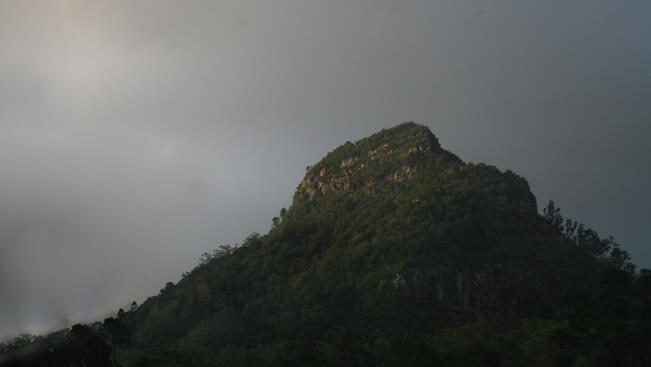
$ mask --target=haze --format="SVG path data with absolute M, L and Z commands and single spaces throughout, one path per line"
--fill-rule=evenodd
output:
M 139 302 L 196 265 L 200 254 L 222 244 L 239 242 L 252 231 L 265 232 L 281 207 L 288 206 L 306 167 L 339 145 L 407 120 L 427 124 L 445 147 L 467 161 L 484 162 L 512 170 L 527 178 L 541 205 L 553 198 L 566 215 L 592 226 L 603 235 L 612 234 L 630 251 L 637 265 L 651 267 L 651 194 L 651 3 L 647 1 L 421 1 L 349 0 L 319 1 L 81 1 L 16 1 L 0 2 L 0 338 L 23 332 L 39 332 L 103 317 L 135 300 Z

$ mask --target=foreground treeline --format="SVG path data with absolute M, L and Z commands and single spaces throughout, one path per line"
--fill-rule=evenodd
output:
M 446 329 L 439 334 L 417 340 L 387 336 L 369 340 L 357 338 L 354 330 L 345 329 L 317 340 L 297 340 L 288 335 L 279 336 L 265 344 L 255 345 L 250 341 L 213 350 L 206 348 L 195 348 L 167 350 L 163 347 L 146 355 L 131 344 L 131 332 L 119 319 L 111 318 L 93 327 L 77 325 L 67 331 L 27 340 L 20 338 L 12 344 L 3 344 L 3 366 L 119 366 L 113 355 L 121 352 L 123 361 L 134 366 L 306 366 L 518 366 L 651 366 L 651 271 L 645 269 L 634 275 L 623 270 L 613 269 L 606 273 L 600 283 L 599 293 L 593 296 L 585 294 L 570 294 L 566 299 L 565 318 L 558 320 L 528 319 L 518 329 L 498 333 L 499 326 L 480 316 L 476 320 L 459 327 Z
M 88 366 L 109 367 L 114 366 L 111 360 L 111 354 L 112 348 L 103 335 L 85 325 L 75 325 L 69 329 L 64 330 L 44 336 L 23 336 L 16 338 L 11 342 L 2 344 L 0 348 L 0 365 L 6 366 Z

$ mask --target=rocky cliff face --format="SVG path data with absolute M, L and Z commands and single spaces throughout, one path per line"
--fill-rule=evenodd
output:
M 331 152 L 309 170 L 297 189 L 294 199 L 294 209 L 310 204 L 314 207 L 327 206 L 326 201 L 346 202 L 349 207 L 359 208 L 373 201 L 389 203 L 394 215 L 405 213 L 421 213 L 412 220 L 420 221 L 420 230 L 437 232 L 437 241 L 430 243 L 426 261 L 419 260 L 414 264 L 406 264 L 379 282 L 379 288 L 391 287 L 407 300 L 441 311 L 546 315 L 554 313 L 555 304 L 560 302 L 560 293 L 553 290 L 562 284 L 552 250 L 564 246 L 562 237 L 550 230 L 537 213 L 536 201 L 526 181 L 510 171 L 502 172 L 492 166 L 468 164 L 441 148 L 437 139 L 426 127 L 412 123 L 405 123 L 353 143 L 349 142 Z M 337 215 L 349 217 L 351 227 L 366 227 L 365 218 L 346 211 Z M 377 225 L 386 225 L 378 219 Z
M 362 191 L 366 193 L 372 193 L 372 188 L 387 182 L 402 182 L 413 178 L 416 174 L 416 161 L 421 158 L 434 155 L 438 152 L 443 152 L 436 138 L 426 127 L 412 123 L 405 123 L 388 131 L 384 131 L 355 143 L 349 142 L 330 153 L 320 162 L 310 169 L 300 184 L 295 197 L 300 201 L 302 199 L 313 200 L 316 196 L 342 192 L 351 189 L 351 179 L 358 176 L 362 181 Z
M 329 153 L 323 160 L 311 167 L 298 187 L 294 197 L 294 204 L 300 205 L 303 201 L 312 201 L 321 196 L 344 193 L 359 193 L 370 194 L 377 193 L 381 187 L 392 184 L 401 183 L 417 178 L 426 179 L 435 176 L 446 176 L 452 180 L 464 175 L 472 175 L 475 165 L 465 164 L 453 154 L 442 149 L 437 139 L 427 127 L 409 122 L 378 133 L 354 143 L 349 142 Z M 525 180 L 508 171 L 504 175 L 516 177 L 520 180 L 520 188 L 515 192 L 496 193 L 491 199 L 499 210 L 524 216 L 535 215 L 537 211 L 536 202 Z M 491 166 L 479 165 L 480 167 L 490 169 L 495 176 L 503 175 Z M 433 169 L 439 172 L 427 171 Z M 502 178 L 497 177 L 496 182 Z
M 513 316 L 554 315 L 555 311 L 548 302 L 552 303 L 560 301 L 556 296 L 546 300 L 541 298 L 542 294 L 553 291 L 554 283 L 551 278 L 543 277 L 537 274 L 525 271 L 513 273 L 501 268 L 501 263 L 491 267 L 487 266 L 479 269 L 473 269 L 461 267 L 453 268 L 442 266 L 407 268 L 402 270 L 379 284 L 392 287 L 403 297 L 410 302 L 425 303 L 437 311 L 451 311 L 459 313 L 478 313 L 490 315 L 507 313 Z

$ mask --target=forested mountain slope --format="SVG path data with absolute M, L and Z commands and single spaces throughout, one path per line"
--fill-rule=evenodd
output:
M 266 235 L 251 234 L 240 246 L 221 246 L 175 284 L 171 283 L 138 307 L 89 328 L 89 332 L 101 336 L 110 347 L 110 360 L 115 365 L 370 365 L 576 365 L 583 360 L 606 364 L 603 346 L 572 342 L 608 332 L 596 327 L 607 290 L 629 303 L 617 320 L 645 331 L 649 321 L 642 316 L 648 309 L 649 272 L 634 273 L 626 255 L 612 240 L 602 240 L 595 232 L 563 220 L 552 205 L 541 216 L 526 180 L 514 173 L 483 164 L 468 164 L 443 149 L 427 127 L 407 122 L 354 143 L 342 145 L 309 169 L 296 191 L 291 208 L 282 210 Z M 551 356 L 535 362 L 537 347 Z M 629 348 L 643 348 L 649 337 L 642 337 L 642 343 L 625 345 Z

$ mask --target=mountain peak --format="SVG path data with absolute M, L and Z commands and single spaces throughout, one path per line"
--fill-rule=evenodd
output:
M 405 149 L 408 151 L 428 151 L 432 152 L 441 149 L 438 140 L 428 127 L 423 125 L 412 122 L 405 122 L 388 129 L 384 129 L 379 132 L 357 142 L 354 144 L 371 144 L 369 145 L 377 144 L 377 147 L 389 147 L 393 150 L 401 150 Z
M 329 153 L 319 162 L 313 166 L 308 166 L 308 172 L 298 188 L 294 198 L 294 202 L 309 201 L 326 194 L 342 192 L 351 189 L 361 189 L 368 194 L 375 188 L 383 183 L 407 181 L 415 176 L 419 162 L 437 157 L 456 162 L 461 162 L 457 157 L 441 148 L 437 138 L 428 127 L 412 122 L 405 122 L 394 127 L 386 129 L 354 143 L 348 142 Z

